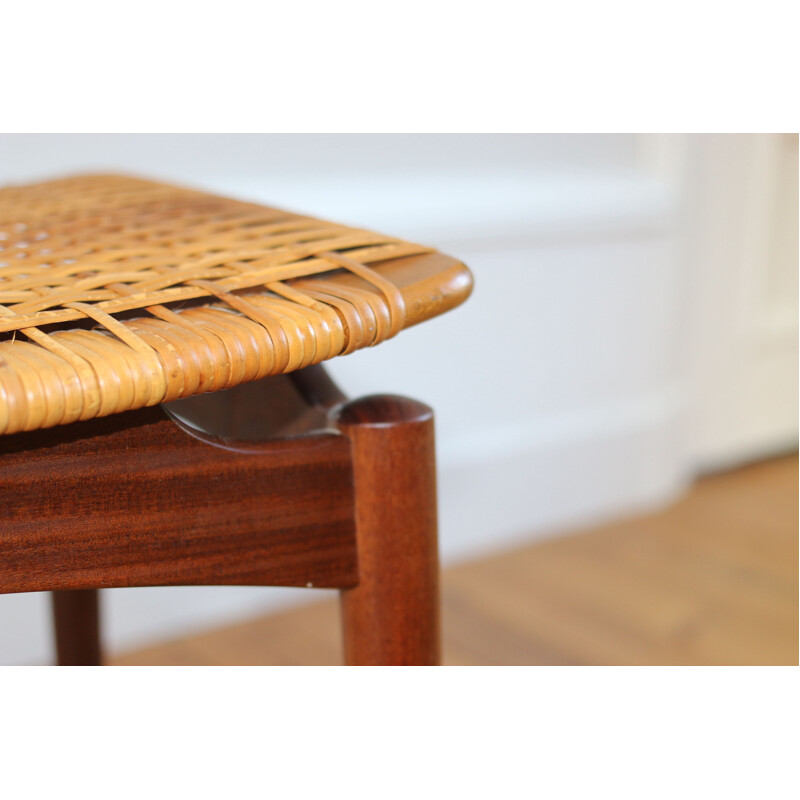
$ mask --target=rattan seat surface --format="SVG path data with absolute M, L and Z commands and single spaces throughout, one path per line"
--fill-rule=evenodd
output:
M 179 187 L 117 175 L 88 175 L 0 189 L 0 433 L 34 430 L 167 402 L 302 368 L 381 342 L 407 327 L 455 307 L 469 295 L 473 281 L 463 264 L 430 248 L 372 232 Z

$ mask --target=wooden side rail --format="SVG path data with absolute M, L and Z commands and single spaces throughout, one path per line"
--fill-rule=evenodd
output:
M 208 445 L 183 431 L 157 407 L 120 416 L 0 439 L 0 593 L 130 586 L 207 584 L 342 587 L 355 585 L 357 578 L 352 469 L 349 441 L 342 435 L 326 434 L 271 442 L 240 451 Z

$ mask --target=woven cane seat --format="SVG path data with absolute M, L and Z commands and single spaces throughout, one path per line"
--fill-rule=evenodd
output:
M 182 188 L 114 175 L 89 175 L 0 190 L 0 433 L 27 431 L 112 414 L 226 388 L 271 375 L 293 371 L 380 342 L 465 300 L 471 289 L 470 272 L 457 261 L 426 247 L 375 233 Z

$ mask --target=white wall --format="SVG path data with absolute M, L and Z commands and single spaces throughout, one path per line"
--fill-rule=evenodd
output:
M 466 305 L 384 344 L 329 363 L 333 375 L 352 395 L 389 390 L 421 398 L 437 409 L 442 552 L 450 561 L 669 501 L 681 491 L 701 465 L 744 458 L 767 445 L 755 434 L 748 446 L 730 449 L 715 431 L 719 420 L 707 408 L 721 400 L 708 383 L 703 359 L 714 358 L 725 337 L 710 320 L 738 314 L 714 289 L 730 282 L 722 258 L 705 259 L 702 248 L 734 247 L 738 231 L 714 199 L 744 190 L 714 171 L 715 142 L 707 137 L 567 136 L 64 136 L 0 136 L 0 184 L 91 168 L 142 173 L 364 226 L 429 243 L 463 259 L 475 271 L 476 291 Z M 308 596 L 303 591 L 227 587 L 117 590 L 106 592 L 108 637 L 114 648 L 246 615 Z M 0 663 L 47 660 L 50 652 L 43 596 L 0 597 Z M 791 446 L 797 428 L 784 417 L 771 429 L 769 447 Z M 730 140 L 731 160 L 764 144 L 761 140 Z M 796 326 L 796 311 L 779 288 L 781 313 Z M 757 245 L 751 245 L 750 271 L 764 272 Z M 775 390 L 784 406 L 793 402 L 783 385 Z M 752 405 L 739 414 L 760 417 L 763 408 Z M 726 428 L 738 427 L 733 412 Z

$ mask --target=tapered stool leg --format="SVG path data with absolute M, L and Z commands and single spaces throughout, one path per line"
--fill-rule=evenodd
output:
M 338 427 L 351 440 L 354 469 L 359 586 L 341 592 L 346 664 L 354 665 L 436 665 L 440 658 L 438 561 L 433 413 L 429 407 L 415 401 L 391 395 L 376 395 L 353 401 L 338 411 Z
M 98 590 L 68 590 L 52 592 L 53 612 L 57 653 L 57 662 L 59 666 L 93 666 L 101 664 L 101 655 L 99 633 L 99 613 Z

